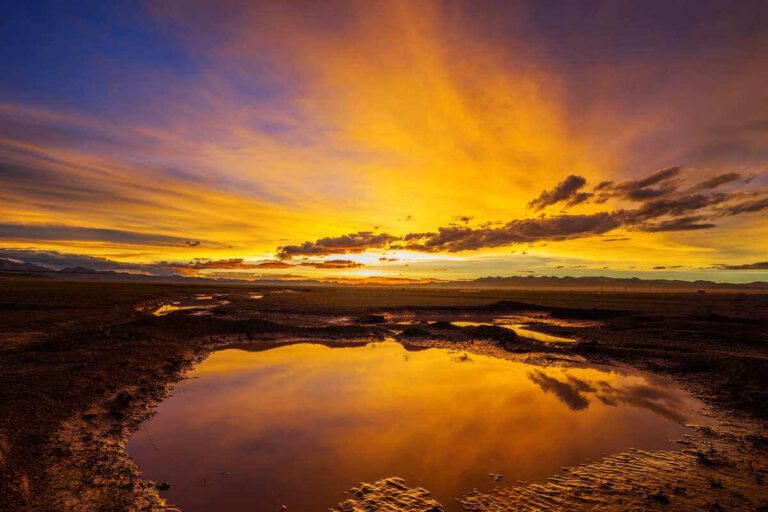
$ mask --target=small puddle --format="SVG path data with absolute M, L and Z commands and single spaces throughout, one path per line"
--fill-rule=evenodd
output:
M 576 340 L 569 338 L 555 336 L 535 331 L 525 328 L 525 324 L 515 323 L 507 319 L 496 319 L 493 323 L 483 322 L 461 321 L 452 321 L 453 324 L 460 327 L 473 326 L 496 326 L 508 329 L 513 331 L 518 335 L 522 337 L 528 338 L 547 343 L 574 343 Z
M 289 510 L 323 511 L 345 499 L 344 492 L 360 482 L 372 482 L 388 476 L 403 476 L 409 485 L 427 488 L 451 511 L 460 510 L 453 499 L 475 488 L 486 489 L 520 480 L 544 480 L 563 468 L 634 448 L 643 449 L 675 449 L 670 441 L 685 433 L 684 421 L 706 422 L 698 413 L 702 404 L 659 377 L 601 368 L 546 368 L 458 351 L 434 348 L 411 350 L 393 341 L 340 348 L 303 343 L 272 348 L 267 345 L 251 345 L 250 350 L 228 349 L 216 352 L 198 366 L 130 440 L 127 449 L 148 479 L 172 483 L 163 496 L 186 512 L 225 511 L 274 512 L 286 504 Z M 505 475 L 499 485 L 489 474 Z
M 207 305 L 192 305 L 184 306 L 173 304 L 164 304 L 151 313 L 155 316 L 164 316 L 168 314 L 172 313 L 176 311 L 187 310 L 194 310 L 207 309 L 211 306 Z
M 214 296 L 201 296 L 199 295 L 192 299 L 182 302 L 174 302 L 167 304 L 163 304 L 151 313 L 155 316 L 164 316 L 178 311 L 197 310 L 193 315 L 201 315 L 208 314 L 209 311 L 217 307 L 231 303 L 227 300 L 213 300 Z

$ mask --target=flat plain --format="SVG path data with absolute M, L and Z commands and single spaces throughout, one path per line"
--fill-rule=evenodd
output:
M 768 503 L 768 441 L 765 435 L 768 404 L 768 295 L 728 293 L 602 293 L 598 291 L 481 290 L 355 287 L 262 287 L 127 283 L 69 282 L 19 276 L 0 280 L 0 511 L 70 511 L 175 510 L 161 495 L 162 485 L 142 478 L 141 470 L 125 451 L 125 444 L 186 373 L 211 352 L 226 347 L 269 347 L 304 341 L 351 345 L 389 339 L 417 347 L 444 347 L 545 367 L 596 364 L 636 369 L 670 378 L 705 403 L 715 426 L 691 426 L 691 435 L 680 440 L 680 450 L 651 452 L 630 451 L 561 471 L 544 482 L 523 483 L 503 482 L 492 491 L 474 491 L 455 498 L 468 511 L 557 509 L 562 510 L 764 510 Z M 426 489 L 413 489 L 393 474 L 355 489 L 337 510 L 443 510 Z M 570 343 L 547 343 L 516 334 L 498 321 L 510 317 L 532 331 L 574 341 Z M 168 314 L 154 315 L 162 306 L 173 306 Z

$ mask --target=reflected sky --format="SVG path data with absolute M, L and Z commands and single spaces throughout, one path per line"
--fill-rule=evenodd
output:
M 197 310 L 196 315 L 205 314 L 216 307 L 228 304 L 230 301 L 222 299 L 214 300 L 214 295 L 208 295 L 198 294 L 193 298 L 182 301 L 176 301 L 161 305 L 151 313 L 155 316 L 164 316 L 178 311 Z
M 293 510 L 324 510 L 345 498 L 343 492 L 362 481 L 373 481 L 390 476 L 401 476 L 411 485 L 428 488 L 451 511 L 454 498 L 474 488 L 491 488 L 494 484 L 488 473 L 504 474 L 505 482 L 544 479 L 564 467 L 632 448 L 665 449 L 684 431 L 683 420 L 702 421 L 695 412 L 701 404 L 661 379 L 592 368 L 544 368 L 445 349 L 410 351 L 393 340 L 356 347 L 334 348 L 313 344 L 295 344 L 257 352 L 229 349 L 214 353 L 195 370 L 133 438 L 127 447 L 147 478 L 171 482 L 171 489 L 162 494 L 186 512 L 217 510 L 238 511 L 274 511 L 284 504 Z
M 522 337 L 528 338 L 547 343 L 572 343 L 576 341 L 573 339 L 555 336 L 544 333 L 531 330 L 524 327 L 526 324 L 519 323 L 509 319 L 503 318 L 494 320 L 494 323 L 470 321 L 452 321 L 453 324 L 460 327 L 473 326 L 483 326 L 496 325 L 513 331 L 518 335 Z

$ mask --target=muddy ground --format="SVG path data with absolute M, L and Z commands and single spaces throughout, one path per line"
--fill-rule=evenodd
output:
M 768 444 L 765 426 L 768 419 L 768 296 L 751 294 L 651 294 L 550 291 L 485 291 L 336 288 L 290 289 L 167 285 L 128 283 L 75 283 L 50 280 L 0 277 L 0 511 L 99 511 L 174 510 L 161 499 L 155 483 L 145 481 L 123 449 L 125 441 L 189 367 L 217 346 L 236 343 L 262 344 L 311 340 L 351 343 L 391 337 L 426 346 L 451 346 L 539 364 L 566 364 L 581 361 L 626 365 L 671 376 L 711 406 L 719 427 L 693 431 L 676 452 L 629 452 L 555 474 L 548 482 L 501 484 L 496 491 L 457 497 L 467 511 L 528 510 L 767 510 Z M 354 489 L 349 500 L 336 506 L 338 510 L 442 510 L 425 489 L 411 489 L 395 478 Z M 499 317 L 509 317 L 533 330 L 574 339 L 575 343 L 547 344 L 516 336 L 512 331 L 493 324 Z M 227 299 L 209 310 L 188 310 L 157 317 L 151 313 L 162 304 L 191 301 L 199 294 Z M 471 321 L 490 325 L 456 327 L 456 321 Z

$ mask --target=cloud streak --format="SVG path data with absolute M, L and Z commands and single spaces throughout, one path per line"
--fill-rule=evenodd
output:
M 318 262 L 304 262 L 300 263 L 300 266 L 307 266 L 319 269 L 332 269 L 336 270 L 341 269 L 346 269 L 357 268 L 365 266 L 364 264 L 350 260 L 334 259 L 336 260 L 326 260 Z
M 298 245 L 288 245 L 279 247 L 277 251 L 277 257 L 281 259 L 289 259 L 298 256 L 324 256 L 338 254 L 360 253 L 373 248 L 382 248 L 395 241 L 397 237 L 384 233 L 375 233 L 368 230 L 335 237 L 325 237 L 312 242 L 308 241 Z
M 43 241 L 86 241 L 109 242 L 124 244 L 148 246 L 163 246 L 182 247 L 190 245 L 188 238 L 121 230 L 60 225 L 0 224 L 0 240 Z M 212 245 L 219 245 L 208 242 L 202 242 Z
M 640 204 L 636 209 L 618 209 L 587 214 L 564 214 L 512 220 L 497 226 L 487 224 L 477 227 L 453 224 L 441 227 L 432 232 L 416 232 L 398 236 L 386 233 L 362 232 L 277 248 L 278 258 L 289 259 L 297 255 L 315 255 L 357 253 L 373 249 L 407 250 L 428 253 L 472 251 L 501 247 L 514 244 L 568 240 L 606 234 L 621 228 L 650 233 L 687 231 L 691 232 L 715 228 L 714 219 L 725 216 L 735 216 L 759 212 L 768 208 L 768 197 L 744 201 L 742 192 L 721 192 L 714 190 L 723 184 L 735 181 L 738 177 L 722 175 L 687 189 L 683 188 L 682 167 L 672 167 L 653 173 L 645 178 L 617 183 L 603 182 L 596 186 L 597 201 L 600 205 L 612 198 L 624 199 Z M 572 203 L 586 184 L 586 179 L 571 175 L 552 190 L 545 191 L 528 204 L 536 210 L 561 202 Z M 757 195 L 766 195 L 767 191 L 757 191 Z
M 640 202 L 662 197 L 675 191 L 680 183 L 677 179 L 682 173 L 682 167 L 670 167 L 656 172 L 642 179 L 634 180 L 628 180 L 617 183 L 610 181 L 602 182 L 595 187 L 595 192 L 598 194 L 597 199 L 597 203 L 603 203 L 612 198 L 619 198 L 626 199 L 631 201 Z
M 768 260 L 763 262 L 759 262 L 748 264 L 739 264 L 735 265 L 721 264 L 717 264 L 712 267 L 721 270 L 768 270 Z

